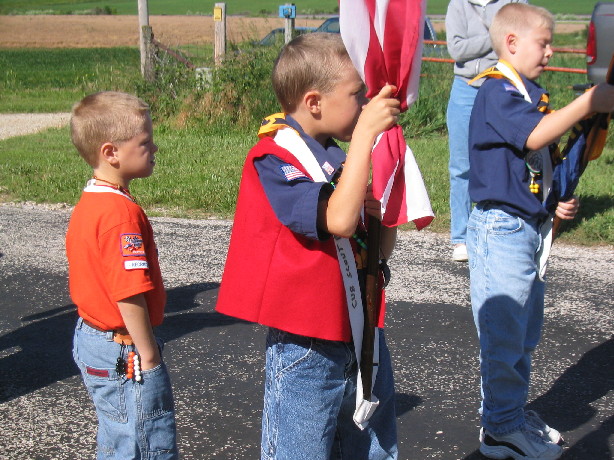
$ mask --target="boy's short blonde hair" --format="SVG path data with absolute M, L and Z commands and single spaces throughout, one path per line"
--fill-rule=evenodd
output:
M 71 139 L 79 153 L 90 166 L 96 167 L 98 162 L 98 153 L 102 145 L 107 142 L 121 143 L 131 139 L 144 131 L 149 113 L 149 106 L 136 96 L 119 92 L 107 91 L 93 94 L 87 96 L 73 106 L 70 123 Z
M 502 7 L 494 17 L 489 31 L 493 48 L 498 55 L 500 55 L 505 42 L 505 37 L 509 34 L 521 34 L 537 27 L 544 27 L 552 31 L 554 28 L 554 16 L 545 8 L 522 3 L 509 3 Z
M 328 33 L 309 33 L 297 37 L 284 46 L 275 62 L 272 75 L 273 88 L 279 102 L 286 113 L 293 113 L 301 99 L 308 91 L 315 90 L 325 94 L 330 93 L 343 75 L 342 70 L 347 66 L 352 64 L 349 56 L 341 38 L 338 34 Z

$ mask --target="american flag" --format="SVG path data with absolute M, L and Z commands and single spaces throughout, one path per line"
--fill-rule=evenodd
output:
M 296 179 L 302 178 L 306 178 L 307 176 L 297 168 L 293 165 L 287 164 L 288 165 L 284 165 L 280 166 L 280 168 L 287 181 L 289 182 Z
M 401 110 L 407 110 L 418 96 L 422 48 L 422 42 L 426 4 L 426 0 L 340 0 L 340 29 L 342 38 L 354 65 L 368 88 L 367 97 L 374 97 L 387 83 L 397 86 L 397 97 L 401 102 Z M 405 141 L 401 127 L 397 125 L 381 135 L 378 139 L 372 153 L 373 185 L 374 196 L 381 202 L 383 218 L 382 223 L 387 226 L 395 226 L 413 221 L 419 230 L 431 222 L 434 216 L 422 177 L 411 151 Z

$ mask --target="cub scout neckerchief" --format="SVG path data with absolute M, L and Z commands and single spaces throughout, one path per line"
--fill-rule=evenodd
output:
M 356 399 L 356 408 L 353 418 L 356 425 L 361 429 L 367 428 L 368 421 L 379 404 L 378 398 L 372 394 L 370 402 L 362 398 L 363 392 L 360 365 L 364 324 L 364 318 L 361 292 L 355 260 L 349 239 L 334 236 L 334 240 L 343 281 L 349 315 L 358 369 Z M 261 138 L 268 136 L 273 138 L 276 144 L 293 154 L 315 182 L 327 182 L 326 177 L 313 153 L 302 138 L 299 132 L 287 124 L 284 113 L 278 113 L 265 118 L 257 134 Z M 376 326 L 374 340 L 372 387 L 375 384 L 379 360 L 379 348 L 378 329 Z
M 550 153 L 549 147 L 545 147 L 537 151 L 528 152 L 526 156 L 526 164 L 531 175 L 532 181 L 530 187 L 531 193 L 538 193 L 539 189 L 534 180 L 535 175 L 541 173 L 542 175 L 542 203 L 545 204 L 552 188 L 553 168 L 552 170 L 553 157 Z M 521 93 L 527 102 L 532 103 L 531 99 L 521 77 L 511 65 L 506 60 L 499 60 L 495 66 L 487 69 L 469 81 L 469 84 L 481 78 L 487 77 L 494 78 L 505 78 L 512 83 L 517 90 Z M 554 215 L 553 217 L 552 213 L 540 227 L 540 231 L 542 238 L 542 243 L 536 257 L 536 261 L 538 265 L 538 274 L 541 281 L 543 281 L 547 266 L 547 262 L 550 252 L 553 237 L 552 228 Z M 547 94 L 543 94 L 537 106 L 538 110 L 544 113 L 548 113 L 551 111 L 548 105 L 549 99 Z M 540 165 L 542 168 L 533 168 L 535 164 Z M 555 154 L 559 153 L 557 148 Z

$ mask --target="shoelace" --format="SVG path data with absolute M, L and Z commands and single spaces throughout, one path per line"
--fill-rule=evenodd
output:
M 535 411 L 529 410 L 525 412 L 525 419 L 527 424 L 536 429 L 536 430 L 546 436 L 550 430 L 547 424 L 539 417 Z
M 522 430 L 527 436 L 530 439 L 538 444 L 545 444 L 545 442 L 543 438 L 543 432 L 539 429 L 527 423 Z

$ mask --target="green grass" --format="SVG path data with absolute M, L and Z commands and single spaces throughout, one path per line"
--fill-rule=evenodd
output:
M 196 89 L 192 72 L 167 61 L 159 70 L 160 79 L 154 84 L 144 85 L 138 74 L 138 50 L 129 48 L 82 50 L 0 50 L 0 112 L 21 111 L 31 112 L 66 111 L 86 93 L 108 89 L 136 92 L 152 106 L 155 123 L 155 137 L 160 149 L 156 171 L 150 179 L 134 181 L 132 190 L 150 214 L 199 217 L 211 215 L 229 217 L 233 214 L 243 157 L 256 139 L 255 130 L 261 118 L 278 109 L 270 85 L 270 70 L 277 50 L 257 47 L 230 56 L 221 70 L 217 72 L 212 87 Z M 90 172 L 74 150 L 66 129 L 54 129 L 42 133 L 0 141 L 0 198 L 4 200 L 75 203 Z M 449 226 L 448 196 L 449 192 L 447 165 L 448 155 L 445 114 L 452 74 L 451 64 L 423 63 L 419 100 L 402 117 L 401 123 L 422 171 L 437 217 L 430 228 L 447 233 Z M 610 136 L 609 147 L 596 164 L 589 167 L 579 189 L 583 203 L 579 218 L 567 226 L 562 238 L 568 242 L 614 244 L 614 193 L 610 177 L 614 160 L 614 136 Z M 582 74 L 544 73 L 539 82 L 551 91 L 554 108 L 560 108 L 575 97 L 572 85 L 587 81 Z M 558 55 L 551 65 L 583 68 L 584 63 L 581 56 Z M 583 40 L 582 34 L 555 37 L 555 43 L 574 47 Z M 188 46 L 184 52 L 195 56 L 200 50 Z
M 202 217 L 209 216 L 232 217 L 243 160 L 248 150 L 256 140 L 255 129 L 248 131 L 230 131 L 223 134 L 205 134 L 196 130 L 179 130 L 165 126 L 155 126 L 155 140 L 159 147 L 155 172 L 150 178 L 132 181 L 131 191 L 151 215 Z M 51 129 L 46 132 L 0 141 L 0 197 L 4 200 L 75 204 L 86 181 L 92 172 L 79 157 L 69 140 L 67 129 Z M 562 241 L 580 244 L 614 244 L 614 190 L 610 175 L 614 161 L 614 149 L 608 148 L 599 160 L 589 165 L 578 190 L 582 205 L 577 219 L 563 226 Z M 448 202 L 449 186 L 447 166 L 448 149 L 446 136 L 407 138 L 420 167 L 436 217 L 430 228 L 441 233 L 449 230 L 449 213 Z
M 102 90 L 117 90 L 135 92 L 135 82 L 140 80 L 140 61 L 138 48 L 103 48 L 101 49 L 0 49 L 0 113 L 16 112 L 52 112 L 69 111 L 73 104 L 87 94 Z
M 130 15 L 137 15 L 137 2 L 133 0 L 112 0 L 87 2 L 66 0 L 0 0 L 0 14 L 82 14 L 93 11 L 97 8 L 101 10 L 107 9 L 115 14 Z M 207 4 L 199 0 L 177 0 L 173 1 L 159 0 L 149 0 L 149 13 L 153 15 L 174 15 L 197 14 L 211 15 L 214 2 Z M 228 14 L 277 15 L 279 5 L 285 3 L 278 0 L 227 0 L 226 5 Z M 591 13 L 594 2 L 574 0 L 532 0 L 532 4 L 545 7 L 557 15 L 587 15 Z M 336 12 L 338 7 L 338 0 L 302 0 L 293 2 L 297 5 L 297 13 L 311 15 Z M 427 7 L 428 14 L 435 15 L 445 14 L 449 0 L 429 0 Z
M 250 135 L 229 132 L 226 136 L 204 135 L 195 131 L 181 131 L 157 126 L 154 139 L 159 147 L 155 172 L 150 178 L 132 181 L 131 190 L 143 206 L 149 209 L 158 209 L 158 213 L 177 215 L 213 215 L 228 217 L 234 212 L 239 179 L 243 160 L 248 150 L 257 138 L 255 132 Z M 91 170 L 79 156 L 70 141 L 67 128 L 48 130 L 42 133 L 0 141 L 0 194 L 9 200 L 75 204 L 86 181 L 91 175 Z

